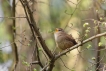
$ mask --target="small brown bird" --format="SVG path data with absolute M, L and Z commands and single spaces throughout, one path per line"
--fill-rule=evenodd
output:
M 70 35 L 66 34 L 62 28 L 56 28 L 55 32 L 54 33 L 55 40 L 57 45 L 60 49 L 64 50 L 73 46 L 73 45 L 77 44 L 77 43 L 73 37 L 71 36 L 73 35 Z

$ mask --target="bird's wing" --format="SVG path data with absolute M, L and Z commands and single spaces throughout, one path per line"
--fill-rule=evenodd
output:
M 73 35 L 68 35 L 67 33 L 66 37 L 67 36 L 66 40 L 68 40 L 74 43 L 74 44 L 78 44 L 77 43 L 73 37 L 71 36 Z

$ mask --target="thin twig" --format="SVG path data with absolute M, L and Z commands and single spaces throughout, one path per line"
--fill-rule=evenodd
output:
M 39 62 L 39 64 L 41 67 L 42 69 L 44 67 L 43 64 L 42 65 L 39 55 L 40 57 L 39 52 L 39 50 L 37 44 L 36 47 L 37 51 L 36 49 L 37 54 L 37 58 Z M 45 70 L 44 69 L 44 71 L 45 71 Z
M 68 68 L 65 64 L 61 57 L 60 58 L 60 59 L 65 67 L 69 70 L 71 71 L 73 69 Z
M 34 47 L 33 53 L 32 53 L 30 66 L 30 71 L 32 71 L 32 64 L 39 64 L 39 61 L 37 61 L 33 62 L 33 58 L 36 54 L 36 52 L 37 48 L 36 50 L 37 47 Z M 35 46 L 37 45 L 37 41 L 35 41 Z
M 67 9 L 65 12 L 66 14 L 70 15 L 69 20 L 70 20 L 74 14 L 77 9 L 78 6 L 81 1 L 81 0 L 76 4 L 76 6 L 73 12 L 70 14 L 67 13 Z M 68 21 L 65 27 L 64 28 L 65 30 L 68 25 L 69 21 Z
M 0 17 L 0 18 L 11 19 L 22 18 L 27 18 L 25 17 Z

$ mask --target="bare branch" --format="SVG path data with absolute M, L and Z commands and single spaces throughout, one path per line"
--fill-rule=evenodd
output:
M 15 66 L 13 70 L 15 70 L 19 61 L 18 53 L 18 49 L 16 43 L 14 43 L 14 47 L 12 48 L 14 48 L 15 58 Z M 13 12 L 13 15 L 11 16 L 15 17 L 16 16 L 15 13 L 16 13 L 15 6 L 16 8 L 15 3 L 17 1 L 13 0 L 13 10 L 12 8 Z M 13 30 L 13 42 L 15 42 L 15 35 L 14 34 L 16 34 L 16 30 L 12 29 Z M 13 26 L 16 27 L 16 21 L 17 20 L 13 19 Z
M 76 11 L 78 6 L 81 1 L 81 0 L 76 4 L 76 6 L 73 12 L 71 13 L 73 14 L 68 14 L 66 9 L 65 13 L 69 15 L 70 15 L 70 19 L 69 17 L 70 20 Z M 64 29 L 68 26 L 69 20 L 64 28 Z M 68 0 L 68 1 L 69 1 L 70 0 Z
M 21 4 L 23 5 L 23 7 L 26 12 L 25 13 L 27 15 L 28 14 L 27 18 L 29 20 L 29 25 L 30 27 L 33 27 L 33 30 L 34 30 L 35 34 L 37 35 L 35 37 L 37 37 L 38 40 L 38 39 L 42 47 L 50 59 L 53 57 L 53 55 L 50 50 L 48 49 L 47 45 L 45 44 L 45 41 L 43 40 L 43 37 L 41 35 L 37 26 L 34 18 L 32 13 L 31 10 L 30 10 L 29 5 L 28 5 L 27 0 L 20 0 Z M 24 2 L 24 3 L 23 3 Z M 38 36 L 38 37 L 37 36 Z
M 31 64 L 39 64 L 39 61 L 32 61 L 34 62 L 30 63 Z
M 11 19 L 22 18 L 27 18 L 25 17 L 0 17 L 1 18 Z

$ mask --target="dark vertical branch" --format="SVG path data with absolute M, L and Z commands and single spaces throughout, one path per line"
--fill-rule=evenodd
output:
M 96 71 L 99 71 L 100 69 L 100 48 L 101 47 L 97 46 L 96 51 Z M 98 30 L 97 34 L 100 34 L 100 27 L 98 25 Z M 100 41 L 100 37 L 98 38 L 97 39 L 97 45 L 98 45 Z
M 53 57 L 50 62 L 49 65 L 48 70 L 46 71 L 52 71 L 54 66 L 55 61 L 55 57 Z
M 18 52 L 17 47 L 15 42 L 15 38 L 16 30 L 14 29 L 12 29 L 13 31 L 13 39 L 14 45 L 13 49 L 14 47 L 15 57 L 15 64 L 14 71 L 16 69 L 18 62 Z M 15 9 L 16 5 L 15 4 L 15 0 L 13 0 L 13 8 L 12 9 L 13 13 L 13 17 L 15 17 Z M 13 20 L 13 26 L 15 29 L 16 24 L 16 20 L 14 18 Z
M 100 57 L 101 56 L 100 52 L 101 54 L 100 47 L 98 44 L 99 44 L 100 40 L 100 37 L 98 37 L 97 39 L 97 43 L 98 47 L 97 45 L 96 52 L 96 71 L 99 71 L 100 69 Z M 100 21 L 101 21 L 99 15 L 98 11 L 97 13 L 97 20 Z M 97 34 L 98 34 L 102 33 L 100 31 L 100 27 L 97 25 L 98 26 L 97 31 L 98 29 Z
M 97 50 L 96 53 L 96 64 L 97 62 L 96 67 L 96 71 L 100 71 L 100 60 L 101 56 L 100 58 L 101 54 L 100 47 L 98 46 L 96 50 Z M 98 11 L 97 13 L 97 20 L 101 22 L 105 21 L 103 20 L 100 19 L 101 15 L 100 17 Z M 100 27 L 98 25 L 98 29 L 97 27 L 98 31 L 97 34 L 98 34 L 102 33 L 100 31 Z M 99 44 L 100 40 L 100 36 L 97 40 L 97 44 Z M 106 15 L 106 11 L 104 9 L 104 18 Z M 100 6 L 102 5 L 98 2 L 97 2 L 99 6 Z M 101 8 L 102 7 L 100 7 L 100 8 Z
M 100 53 L 100 49 L 99 45 L 98 45 L 100 41 L 100 37 L 98 37 L 97 40 L 97 47 L 95 48 L 96 50 L 96 54 L 95 58 L 96 58 L 95 62 L 96 62 L 95 70 L 98 71 L 100 70 L 100 55 L 101 57 Z M 99 0 L 94 0 L 94 7 L 96 8 L 95 11 L 96 9 L 99 10 L 100 9 L 100 5 L 98 1 Z M 100 28 L 98 24 L 99 24 L 98 21 L 96 27 L 97 25 L 97 34 L 100 34 Z M 99 22 L 100 20 L 99 13 L 97 11 L 96 13 L 96 17 Z

